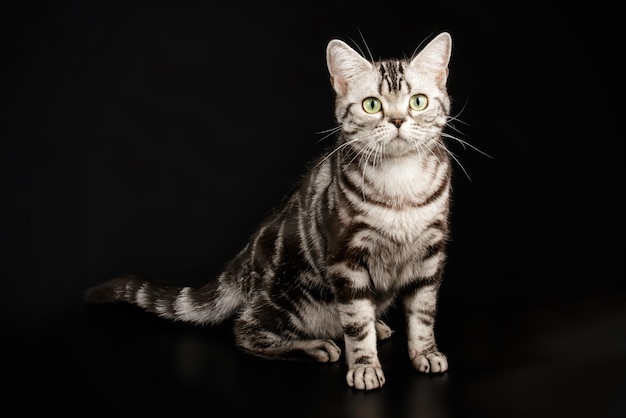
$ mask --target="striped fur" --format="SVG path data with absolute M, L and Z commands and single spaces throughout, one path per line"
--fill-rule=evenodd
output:
M 445 372 L 448 366 L 446 358 L 437 348 L 434 331 L 437 296 L 442 277 L 448 228 L 451 164 L 441 136 L 450 111 L 450 102 L 446 91 L 447 69 L 451 47 L 450 35 L 441 33 L 411 59 L 370 62 L 341 41 L 332 39 L 327 48 L 327 63 L 336 97 L 337 144 L 312 165 L 298 186 L 260 226 L 243 249 L 227 264 L 219 277 L 198 288 L 174 286 L 141 276 L 128 276 L 114 279 L 87 290 L 85 297 L 89 303 L 127 302 L 165 318 L 209 326 L 233 317 L 236 343 L 243 350 L 264 358 L 290 360 L 338 361 L 343 348 L 347 365 L 347 384 L 358 389 L 368 390 L 382 387 L 385 379 L 377 353 L 377 340 L 389 337 L 392 332 L 380 319 L 395 300 L 400 300 L 406 315 L 409 356 L 415 368 L 422 372 Z M 421 111 L 410 108 L 410 97 L 421 92 L 428 98 L 428 106 Z M 381 109 L 371 114 L 364 110 L 363 99 L 373 97 L 380 101 Z

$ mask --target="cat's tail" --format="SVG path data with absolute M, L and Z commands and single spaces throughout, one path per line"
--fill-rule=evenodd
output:
M 212 325 L 222 322 L 234 314 L 244 304 L 244 296 L 235 281 L 228 280 L 224 274 L 217 280 L 213 280 L 204 286 L 196 288 L 174 286 L 145 276 L 135 275 L 129 275 L 110 280 L 90 288 L 84 294 L 85 301 L 92 304 L 104 304 L 120 302 L 129 303 L 168 319 L 204 325 Z

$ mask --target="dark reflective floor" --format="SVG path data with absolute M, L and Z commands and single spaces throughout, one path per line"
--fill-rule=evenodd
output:
M 529 307 L 520 312 L 443 311 L 439 327 L 440 345 L 450 359 L 450 371 L 441 376 L 425 376 L 412 370 L 406 354 L 402 329 L 380 347 L 380 356 L 388 382 L 382 390 L 364 393 L 348 388 L 344 382 L 345 368 L 342 361 L 334 364 L 284 363 L 257 359 L 241 353 L 235 348 L 227 324 L 208 330 L 170 323 L 127 306 L 90 307 L 77 303 L 65 312 L 53 312 L 3 343 L 10 353 L 6 358 L 5 382 L 9 383 L 8 400 L 18 393 L 29 395 L 20 407 L 42 413 L 86 413 L 100 415 L 204 413 L 211 416 L 239 416 L 244 413 L 307 417 L 556 417 L 622 417 L 626 412 L 626 308 L 623 294 L 595 298 L 584 303 Z M 392 317 L 391 322 L 399 326 L 400 319 Z

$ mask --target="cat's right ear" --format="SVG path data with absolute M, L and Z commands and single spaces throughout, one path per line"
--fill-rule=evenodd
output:
M 346 94 L 351 80 L 357 75 L 362 72 L 372 68 L 371 64 L 357 52 L 344 42 L 333 38 L 328 44 L 326 51 L 327 62 L 331 83 L 336 93 L 342 96 Z

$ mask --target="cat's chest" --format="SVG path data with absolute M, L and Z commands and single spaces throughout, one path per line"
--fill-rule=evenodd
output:
M 363 215 L 362 220 L 370 226 L 361 230 L 352 237 L 351 246 L 367 250 L 367 261 L 368 269 L 375 287 L 384 292 L 394 288 L 398 288 L 419 277 L 428 277 L 434 274 L 438 267 L 440 260 L 438 254 L 430 258 L 429 254 L 436 245 L 445 239 L 445 229 L 447 213 L 447 202 L 444 198 L 441 202 L 432 204 L 427 207 L 406 209 L 401 211 L 382 210 L 378 214 L 376 209 Z
M 431 231 L 446 223 L 448 207 L 447 189 L 438 200 L 424 206 L 409 207 L 402 209 L 394 209 L 373 205 L 367 210 L 353 218 L 353 223 L 363 226 L 351 237 L 351 246 L 366 248 L 371 255 L 382 260 L 388 260 L 390 255 L 399 254 L 406 254 L 405 258 L 410 259 L 429 245 L 431 240 Z
M 353 207 L 357 209 L 353 216 L 352 222 L 367 224 L 378 233 L 397 245 L 411 244 L 417 240 L 429 226 L 447 213 L 449 202 L 449 183 L 448 168 L 446 164 L 427 162 L 422 163 L 419 170 L 415 168 L 415 162 L 409 167 L 398 165 L 373 173 L 363 173 L 360 186 L 345 195 Z M 355 171 L 347 174 L 348 181 L 359 186 L 359 173 Z
M 387 160 L 381 164 L 364 167 L 352 168 L 343 172 L 343 183 L 349 186 L 355 196 L 350 196 L 353 201 L 355 197 L 365 203 L 376 203 L 384 207 L 392 207 L 396 209 L 403 209 L 423 205 L 447 180 L 449 176 L 449 162 L 436 155 L 430 155 L 426 157 L 418 155 Z M 410 210 L 405 213 L 397 213 L 398 217 L 414 215 Z
M 423 207 L 410 207 L 402 209 L 395 209 L 373 205 L 366 211 L 354 218 L 355 222 L 367 224 L 372 230 L 372 236 L 380 236 L 380 241 L 387 242 L 391 245 L 403 246 L 409 244 L 414 243 L 424 232 L 441 214 L 444 209 L 445 203 L 443 201 L 438 204 L 437 203 Z

